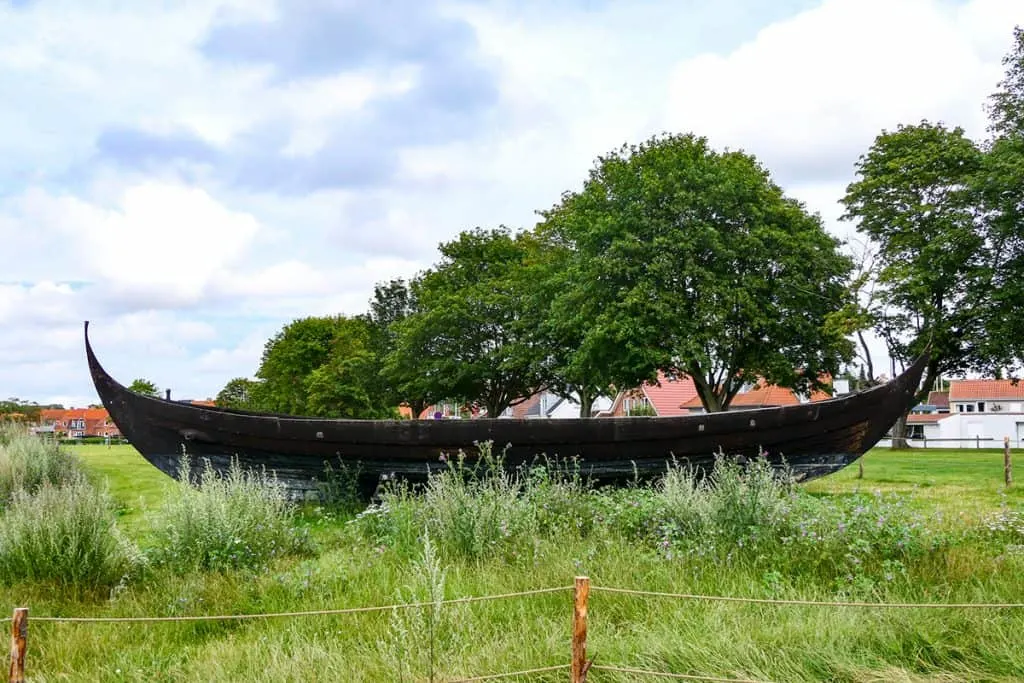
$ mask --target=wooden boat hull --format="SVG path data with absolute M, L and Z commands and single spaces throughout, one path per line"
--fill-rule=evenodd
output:
M 672 459 L 701 469 L 713 464 L 716 452 L 753 458 L 763 454 L 774 464 L 787 464 L 803 481 L 823 476 L 849 465 L 878 442 L 912 402 L 928 357 L 922 356 L 907 371 L 889 383 L 840 398 L 792 406 L 673 417 L 639 417 L 576 419 L 364 420 L 307 418 L 192 405 L 136 394 L 117 382 L 103 368 L 91 348 L 85 323 L 85 340 L 88 363 L 98 395 L 123 435 L 151 464 L 175 478 L 184 452 L 197 461 L 208 460 L 215 469 L 224 472 L 235 458 L 245 467 L 261 467 L 274 472 L 295 497 L 315 496 L 321 491 L 327 466 L 352 465 L 364 493 L 373 492 L 381 478 L 394 476 L 418 481 L 444 466 L 439 456 L 463 451 L 472 456 L 478 443 L 492 441 L 495 452 L 503 452 L 505 466 L 515 467 L 535 461 L 537 457 L 577 458 L 582 474 L 603 483 L 660 475 Z

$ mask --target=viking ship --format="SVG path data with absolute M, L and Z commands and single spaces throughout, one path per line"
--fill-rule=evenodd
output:
M 720 454 L 742 458 L 766 457 L 773 465 L 787 467 L 797 478 L 805 481 L 839 471 L 873 447 L 911 406 L 927 362 L 927 354 L 922 355 L 899 376 L 889 382 L 836 398 L 790 406 L 729 411 L 673 417 L 606 417 L 586 419 L 514 419 L 510 418 L 362 420 L 313 418 L 197 405 L 134 393 L 106 373 L 93 350 L 85 322 L 85 343 L 89 369 L 99 396 L 119 430 L 147 461 L 168 475 L 178 477 L 183 457 L 208 464 L 218 472 L 226 472 L 235 459 L 241 466 L 273 472 L 294 498 L 320 496 L 328 472 L 343 470 L 354 474 L 361 492 L 367 496 L 384 480 L 398 478 L 419 483 L 444 466 L 444 456 L 463 452 L 470 460 L 479 454 L 479 445 L 489 442 L 505 467 L 516 468 L 545 459 L 572 460 L 582 476 L 602 484 L 657 477 L 673 462 L 705 472 Z

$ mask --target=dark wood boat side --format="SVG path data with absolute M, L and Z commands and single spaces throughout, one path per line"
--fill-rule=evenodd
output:
M 533 461 L 537 456 L 578 458 L 583 473 L 603 482 L 658 475 L 673 458 L 700 468 L 712 463 L 717 452 L 753 457 L 763 454 L 774 463 L 784 462 L 807 480 L 843 468 L 876 444 L 911 403 L 928 358 L 925 354 L 892 382 L 851 395 L 802 405 L 673 417 L 637 417 L 582 419 L 367 420 L 319 419 L 193 405 L 135 394 L 112 378 L 99 363 L 88 338 L 88 321 L 84 324 L 88 365 L 99 396 L 125 438 L 150 462 L 172 477 L 177 474 L 182 454 L 208 460 L 216 469 L 225 470 L 233 457 L 244 465 L 272 470 L 297 496 L 317 491 L 327 463 L 357 465 L 362 488 L 372 491 L 383 474 L 418 480 L 440 467 L 440 454 L 462 450 L 475 455 L 477 443 L 491 441 L 496 451 L 504 451 L 506 465 L 513 467 Z

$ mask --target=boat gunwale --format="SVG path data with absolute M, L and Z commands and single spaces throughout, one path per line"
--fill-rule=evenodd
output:
M 513 418 L 478 418 L 466 420 L 406 419 L 365 420 L 300 416 L 196 405 L 134 393 L 111 376 L 98 360 L 90 343 L 86 321 L 85 340 L 90 370 L 98 389 L 101 382 L 133 404 L 133 409 L 161 422 L 176 424 L 165 429 L 197 427 L 224 435 L 226 441 L 246 425 L 261 432 L 272 426 L 277 437 L 292 442 L 312 441 L 311 435 L 292 433 L 317 428 L 335 430 L 356 430 L 364 437 L 349 440 L 324 438 L 322 443 L 371 443 L 383 446 L 402 446 L 415 437 L 418 446 L 445 442 L 474 434 L 485 434 L 493 428 L 505 433 L 527 425 L 537 443 L 557 443 L 560 437 L 574 443 L 628 443 L 636 441 L 658 441 L 684 437 L 701 438 L 736 432 L 744 421 L 751 421 L 748 430 L 759 420 L 769 419 L 772 428 L 786 428 L 787 424 L 801 425 L 830 423 L 828 431 L 836 431 L 865 417 L 857 409 L 867 402 L 886 407 L 896 396 L 907 393 L 906 377 L 927 360 L 924 354 L 892 381 L 851 394 L 792 406 L 768 407 L 677 416 L 641 416 L 545 419 Z M 589 430 L 582 429 L 581 419 L 603 426 Z M 228 430 L 222 423 L 226 420 L 239 422 Z M 705 428 L 692 434 L 685 433 L 701 425 Z M 852 419 L 841 421 L 845 413 L 854 413 Z M 111 398 L 100 393 L 104 402 Z M 808 420 L 808 411 L 815 414 Z

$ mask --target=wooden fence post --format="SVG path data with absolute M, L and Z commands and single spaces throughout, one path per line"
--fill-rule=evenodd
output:
M 12 619 L 10 671 L 9 669 L 9 683 L 24 683 L 25 679 L 24 672 L 25 657 L 27 642 L 28 616 L 28 608 L 15 608 Z
M 587 625 L 588 603 L 590 581 L 588 577 L 575 577 L 574 600 L 571 674 L 571 683 L 586 683 L 588 667 L 586 656 Z
M 1004 479 L 1005 485 L 1008 489 L 1012 484 L 1013 480 L 1012 473 L 1012 462 L 1010 442 L 1010 438 L 1008 436 L 1004 438 Z

